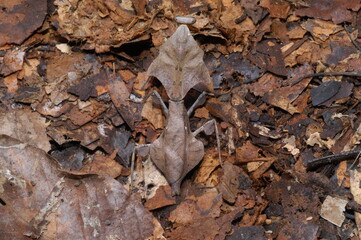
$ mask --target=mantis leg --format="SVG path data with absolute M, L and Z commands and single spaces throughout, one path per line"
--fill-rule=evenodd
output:
M 141 144 L 136 146 L 135 146 L 132 153 L 131 160 L 131 166 L 130 183 L 130 191 L 134 190 L 133 189 L 133 176 L 135 164 L 135 155 L 136 151 L 140 150 L 142 148 L 148 149 L 147 150 L 149 154 L 149 149 L 151 145 L 152 144 Z
M 159 99 L 162 109 L 165 115 L 168 116 L 168 109 L 160 95 L 156 90 L 153 90 L 153 94 Z
M 210 128 L 212 125 L 213 124 L 216 137 L 217 145 L 218 154 L 219 164 L 222 166 L 221 154 L 220 149 L 220 144 L 219 133 L 217 125 L 215 119 L 213 119 L 208 121 L 199 128 L 192 133 L 194 137 L 195 136 L 197 135 L 201 132 L 204 131 L 207 135 L 211 134 L 212 130 L 211 132 Z
M 197 99 L 193 104 L 189 109 L 188 108 L 187 114 L 189 118 L 190 116 L 194 110 L 199 104 L 203 99 L 203 97 L 208 93 L 206 92 L 202 92 Z
M 144 98 L 136 99 L 138 100 L 132 99 L 128 99 L 128 101 L 131 101 L 137 103 L 142 103 L 144 104 L 148 98 L 152 95 L 156 96 L 160 102 L 162 109 L 163 113 L 166 115 L 168 115 L 168 109 L 160 95 L 156 90 L 154 90 L 149 94 L 147 94 Z

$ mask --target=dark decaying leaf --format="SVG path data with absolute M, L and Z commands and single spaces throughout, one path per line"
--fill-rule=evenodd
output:
M 147 72 L 148 76 L 153 76 L 160 80 L 167 92 L 170 99 L 175 100 L 182 100 L 191 88 L 194 88 L 200 91 L 213 91 L 213 83 L 206 66 L 203 61 L 203 51 L 201 50 L 192 36 L 187 26 L 181 25 L 171 37 L 162 45 L 158 56 L 149 67 Z
M 232 232 L 231 236 L 227 236 L 226 239 L 227 240 L 250 240 L 248 239 L 257 240 L 266 240 L 265 231 L 264 227 L 260 226 L 248 226 L 238 227 L 236 226 L 232 228 Z
M 348 82 L 343 81 L 341 82 L 340 83 L 340 88 L 338 92 L 332 97 L 326 101 L 321 104 L 321 105 L 328 106 L 328 107 L 332 105 L 333 102 L 340 99 L 345 98 L 350 96 L 354 87 L 354 85 L 353 84 Z
M 41 150 L 4 135 L 0 135 L 0 191 L 1 207 L 0 228 L 0 239 L 24 239 L 25 236 L 33 238 L 52 239 L 144 239 L 152 236 L 157 222 L 153 217 L 138 201 L 134 199 L 120 183 L 107 176 L 86 176 L 75 178 L 66 177 L 58 170 L 59 166 L 54 159 Z
M 265 71 L 269 71 L 276 74 L 277 75 L 283 76 L 287 76 L 287 71 L 285 67 L 285 65 L 284 58 L 281 51 L 281 46 L 277 43 L 273 41 L 269 40 L 265 40 L 261 42 L 256 46 L 256 52 L 248 55 L 249 60 Z
M 135 122 L 140 121 L 141 117 L 140 104 L 134 103 L 130 101 L 129 102 L 130 92 L 122 79 L 120 75 L 115 76 L 112 74 L 107 73 L 109 81 L 109 93 L 111 97 L 112 101 L 116 108 L 119 113 L 131 129 L 134 129 L 135 125 Z
M 207 54 L 205 61 L 208 68 L 213 70 L 212 75 L 211 74 L 214 84 L 214 88 L 216 89 L 220 88 L 224 80 L 234 85 L 236 83 L 231 83 L 232 80 L 234 80 L 234 74 L 236 73 L 242 75 L 245 83 L 253 82 L 261 76 L 261 69 L 256 66 L 251 65 L 249 61 L 243 58 L 241 53 L 232 53 L 226 57 L 222 55 L 216 60 L 212 54 Z
M 341 86 L 341 83 L 336 81 L 329 81 L 323 83 L 319 86 L 318 87 L 311 90 L 311 94 L 312 102 L 313 106 L 316 106 L 326 101 L 335 95 L 336 95 L 339 90 Z
M 112 138 L 112 142 L 115 148 L 119 148 L 118 155 L 118 156 L 122 158 L 123 162 L 127 165 L 129 165 L 130 161 L 130 157 L 133 151 L 135 144 L 133 139 L 130 139 L 131 135 L 131 133 L 123 128 L 121 128 L 115 132 L 115 136 L 113 137 Z
M 35 30 L 41 26 L 47 13 L 47 0 L 21 0 L 19 1 L 2 1 L 1 3 L 0 20 L 1 18 L 0 27 L 0 47 L 8 43 L 14 43 L 19 44 L 29 37 Z
M 79 96 L 80 100 L 84 101 L 88 100 L 89 97 L 97 97 L 101 95 L 106 92 L 107 92 L 107 77 L 106 72 L 102 71 L 102 72 L 91 76 L 86 78 L 83 78 L 79 84 L 73 86 L 73 87 L 69 88 L 68 92 L 69 92 L 78 96 Z

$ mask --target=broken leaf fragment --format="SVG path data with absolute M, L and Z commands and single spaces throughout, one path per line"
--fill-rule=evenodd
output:
M 340 198 L 329 196 L 328 195 L 322 205 L 320 214 L 323 218 L 336 225 L 340 228 L 342 224 L 345 219 L 344 213 L 346 205 L 347 205 L 348 201 Z
M 319 86 L 318 87 L 311 90 L 312 105 L 315 106 L 316 106 L 326 101 L 332 97 L 337 94 L 341 86 L 341 83 L 336 81 L 329 81 L 323 83 Z

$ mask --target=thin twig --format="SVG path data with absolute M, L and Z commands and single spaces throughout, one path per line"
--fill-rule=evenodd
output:
M 361 152 L 361 150 L 355 150 L 353 151 L 345 152 L 337 154 L 327 156 L 319 158 L 313 159 L 307 162 L 307 169 L 311 169 L 324 165 L 333 163 L 337 163 L 342 161 L 358 157 L 358 156 Z
M 308 37 L 306 34 L 303 38 L 295 42 L 295 44 L 294 44 L 288 49 L 283 53 L 283 57 L 285 57 L 289 55 L 291 53 L 297 49 L 306 41 L 307 41 Z
M 351 41 L 358 51 L 361 51 L 361 48 L 357 42 L 351 37 L 350 32 L 349 33 L 346 27 L 346 25 L 344 25 L 344 28 L 347 34 Z
M 293 86 L 297 84 L 303 80 L 303 79 L 311 77 L 315 77 L 332 76 L 348 76 L 357 77 L 361 77 L 361 72 L 322 72 L 320 73 L 308 74 L 301 77 L 291 84 L 291 86 Z

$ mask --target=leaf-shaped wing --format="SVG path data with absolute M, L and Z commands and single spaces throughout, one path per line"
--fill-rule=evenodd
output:
M 204 54 L 195 41 L 186 25 L 181 25 L 171 37 L 161 46 L 159 55 L 150 66 L 147 72 L 148 76 L 153 76 L 159 79 L 165 88 L 170 99 L 176 101 L 182 100 L 191 88 L 195 88 L 200 91 L 213 91 L 213 83 L 203 59 Z

